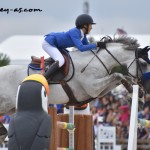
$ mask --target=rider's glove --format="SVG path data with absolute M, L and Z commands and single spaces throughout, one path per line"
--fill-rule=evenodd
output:
M 101 48 L 102 49 L 106 49 L 106 42 L 97 42 L 97 47 Z

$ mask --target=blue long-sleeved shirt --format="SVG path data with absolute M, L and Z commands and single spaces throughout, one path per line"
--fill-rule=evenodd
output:
M 47 35 L 46 35 L 45 39 L 49 44 L 53 46 L 61 49 L 65 48 L 74 47 L 78 48 L 81 52 L 93 49 L 97 48 L 96 47 L 96 43 L 92 44 L 89 44 L 88 40 L 87 39 L 86 35 L 83 36 L 85 37 L 81 40 L 82 37 L 80 29 L 77 29 L 76 27 L 74 28 L 73 28 L 66 32 L 59 32 L 55 33 L 53 32 Z

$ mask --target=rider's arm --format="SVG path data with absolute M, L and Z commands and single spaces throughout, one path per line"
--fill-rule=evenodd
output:
M 78 48 L 81 52 L 86 51 L 93 49 L 95 49 L 97 47 L 96 44 L 97 43 L 92 44 L 86 43 L 88 45 L 85 45 L 83 44 L 85 41 L 82 43 L 81 38 L 80 40 L 81 36 L 80 38 L 80 33 L 79 32 L 81 31 L 75 30 L 70 30 L 70 36 L 76 48 Z

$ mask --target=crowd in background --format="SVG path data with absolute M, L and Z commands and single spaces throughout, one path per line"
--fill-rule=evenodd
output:
M 130 119 L 131 109 L 132 100 L 127 91 L 121 88 L 120 89 L 115 91 L 115 89 L 103 97 L 95 99 L 91 104 L 91 112 L 93 116 L 94 127 L 95 135 L 96 138 L 97 134 L 97 130 L 98 126 L 102 125 L 105 126 L 115 126 L 116 128 L 116 134 L 117 138 L 121 139 L 125 139 L 128 138 L 129 132 Z M 145 103 L 143 106 L 143 109 L 139 110 L 138 113 L 138 118 L 150 120 L 150 95 L 148 94 L 144 97 Z M 150 138 L 150 128 L 144 127 L 139 127 L 138 130 L 138 138 L 141 139 L 145 139 Z

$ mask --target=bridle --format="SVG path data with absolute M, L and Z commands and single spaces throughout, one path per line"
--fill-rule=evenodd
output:
M 140 70 L 142 76 L 143 74 L 143 72 L 141 67 L 140 62 L 138 55 L 138 47 L 135 51 L 135 57 L 128 67 L 127 66 L 128 76 L 134 77 L 133 78 L 137 81 L 138 81 L 139 84 L 141 77 L 139 77 L 139 72 Z M 84 72 L 84 71 L 91 61 L 96 57 L 103 66 L 105 69 L 108 75 L 112 74 L 111 73 L 107 67 L 97 54 L 99 53 L 101 49 L 99 48 L 95 53 L 92 49 L 91 52 L 92 52 L 94 56 L 89 62 L 81 71 L 81 73 Z M 129 72 L 129 68 L 131 67 L 134 62 L 136 62 L 136 75 L 134 75 Z M 123 66 L 115 56 L 106 48 L 105 49 L 110 56 L 111 54 L 111 56 L 123 69 Z M 112 40 L 113 39 L 109 36 L 107 36 L 103 37 L 100 41 L 107 42 L 111 42 Z

